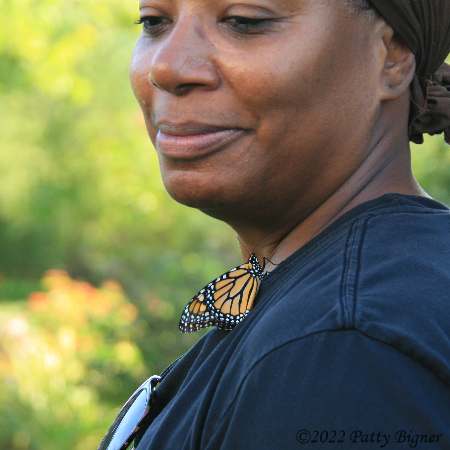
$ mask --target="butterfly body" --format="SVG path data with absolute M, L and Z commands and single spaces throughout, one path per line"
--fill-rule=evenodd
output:
M 247 262 L 228 271 L 215 279 L 198 292 L 184 308 L 179 325 L 180 330 L 185 333 L 193 332 L 208 326 L 215 325 L 220 329 L 231 330 L 246 317 L 252 308 L 262 279 L 267 275 L 263 273 L 264 267 L 259 264 L 256 255 L 252 253 Z

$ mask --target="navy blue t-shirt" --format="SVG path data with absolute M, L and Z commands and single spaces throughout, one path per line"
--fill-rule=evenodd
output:
M 359 449 L 450 449 L 450 208 L 435 200 L 418 196 L 390 193 L 360 204 L 340 217 L 305 245 L 279 264 L 267 279 L 263 280 L 254 308 L 244 320 L 229 332 L 213 328 L 173 365 L 156 389 L 154 412 L 161 410 L 152 423 L 137 439 L 136 450 L 230 450 Z

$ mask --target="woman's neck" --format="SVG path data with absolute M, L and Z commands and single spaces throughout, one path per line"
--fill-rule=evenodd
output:
M 291 204 L 283 218 L 278 214 L 272 220 L 273 228 L 256 226 L 252 227 L 247 225 L 233 227 L 238 235 L 243 259 L 247 260 L 251 252 L 255 252 L 260 262 L 265 257 L 278 264 L 304 245 L 342 215 L 360 204 L 391 192 L 429 197 L 414 178 L 411 168 L 411 162 L 409 145 L 402 151 L 388 151 L 387 148 L 396 148 L 386 145 L 378 145 L 370 152 L 365 160 L 343 184 L 333 191 L 326 194 L 305 196 L 296 204 Z M 266 268 L 270 272 L 274 266 L 268 262 Z

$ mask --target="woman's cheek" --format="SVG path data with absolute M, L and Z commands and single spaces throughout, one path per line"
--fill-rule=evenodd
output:
M 131 58 L 129 73 L 131 85 L 134 93 L 141 106 L 144 106 L 148 104 L 151 93 L 151 87 L 148 81 L 148 75 L 150 68 L 151 57 L 150 52 L 146 45 L 144 45 L 143 38 L 140 38 L 137 42 Z

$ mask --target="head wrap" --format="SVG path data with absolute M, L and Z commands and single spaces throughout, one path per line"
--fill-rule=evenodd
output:
M 450 145 L 450 66 L 443 63 L 450 52 L 450 0 L 370 0 L 371 4 L 415 55 L 416 59 L 416 74 L 411 86 L 411 105 L 409 121 L 409 137 L 412 142 L 423 144 L 423 134 L 445 134 L 445 139 Z

